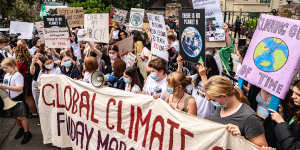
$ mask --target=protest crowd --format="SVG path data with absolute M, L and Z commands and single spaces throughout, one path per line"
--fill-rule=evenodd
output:
M 239 81 L 245 71 L 243 64 L 248 64 L 244 61 L 250 48 L 249 44 L 251 39 L 243 44 L 239 42 L 240 35 L 230 31 L 228 26 L 225 22 L 218 28 L 211 24 L 206 27 L 197 24 L 193 27 L 198 29 L 202 37 L 207 36 L 199 41 L 195 39 L 198 34 L 181 30 L 181 26 L 190 25 L 193 21 L 184 19 L 188 18 L 188 15 L 179 16 L 179 19 L 174 16 L 167 16 L 166 21 L 163 16 L 148 14 L 142 19 L 143 25 L 134 28 L 124 21 L 111 21 L 113 16 L 109 16 L 110 20 L 105 15 L 93 16 L 84 15 L 84 24 L 75 27 L 66 21 L 64 17 L 50 16 L 41 23 L 44 27 L 33 26 L 31 38 L 22 38 L 23 35 L 15 34 L 0 34 L 0 41 L 1 81 L 0 88 L 6 91 L 10 99 L 18 103 L 8 110 L 0 110 L 1 116 L 14 118 L 19 129 L 14 139 L 22 139 L 21 144 L 29 143 L 33 135 L 30 131 L 28 118 L 39 118 L 39 105 L 42 101 L 40 96 L 42 75 L 64 75 L 74 80 L 87 83 L 93 86 L 93 73 L 98 72 L 103 73 L 105 81 L 102 86 L 114 88 L 137 94 L 142 94 L 152 96 L 154 101 L 163 101 L 176 110 L 181 111 L 193 116 L 209 120 L 226 125 L 228 132 L 235 136 L 242 136 L 249 141 L 264 150 L 300 150 L 300 80 L 293 80 L 294 72 L 286 72 L 286 76 L 292 76 L 286 93 L 280 101 L 278 109 L 271 110 L 269 106 L 273 94 L 264 89 L 245 80 L 241 86 Z M 215 30 L 223 29 L 223 47 L 210 47 L 203 45 L 217 37 Z M 53 34 L 60 34 L 64 36 L 52 38 Z M 296 73 L 300 61 L 299 57 L 296 66 Z M 266 82 L 271 82 L 271 79 L 266 76 Z M 203 20 L 199 19 L 199 24 L 205 24 Z M 4 107 L 4 103 L 0 100 L 0 106 Z M 134 21 L 130 23 L 134 25 L 139 23 Z M 191 49 L 191 54 L 185 49 Z M 266 83 L 265 87 L 273 85 Z M 237 25 L 242 24 L 238 19 Z M 196 42 L 202 42 L 201 46 Z M 266 31 L 265 27 L 260 29 Z M 203 12 L 199 11 L 202 17 Z M 195 16 L 197 22 L 197 12 Z

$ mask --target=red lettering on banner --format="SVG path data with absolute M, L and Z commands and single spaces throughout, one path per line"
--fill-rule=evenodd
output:
M 75 89 L 74 88 L 73 99 L 72 113 L 73 114 L 77 113 L 78 110 L 76 102 L 77 103 L 79 99 L 79 94 L 77 90 Z M 77 96 L 76 98 L 74 97 Z
M 72 97 L 72 91 L 70 86 L 66 86 L 64 90 L 64 96 L 65 106 L 67 107 L 65 107 L 67 111 L 69 111 L 72 105 L 72 100 L 73 102 Z M 69 106 L 67 106 L 66 95 L 67 90 L 69 90 L 70 97 Z
M 89 103 L 89 97 L 90 97 L 88 92 L 86 91 L 85 91 L 81 93 L 81 99 L 79 107 L 80 118 L 81 116 L 83 107 L 84 108 L 86 108 L 86 119 L 89 120 L 89 110 L 90 112 Z M 84 102 L 84 100 L 84 96 L 86 100 L 86 104 L 84 104 L 83 100 Z
M 94 93 L 92 101 L 92 108 L 91 121 L 95 123 L 96 123 L 100 122 L 94 117 L 95 112 L 94 107 L 95 109 L 95 105 L 96 93 Z
M 114 125 L 109 126 L 109 109 L 110 103 L 113 103 L 114 106 L 116 104 L 116 100 L 112 98 L 110 99 L 109 100 L 107 104 L 106 119 L 106 125 L 108 129 L 113 130 L 114 129 Z
M 132 138 L 132 132 L 134 123 L 135 113 L 135 108 L 132 104 L 131 106 L 131 110 L 130 115 L 131 116 L 130 119 L 130 123 L 128 136 L 131 140 Z
M 139 126 L 140 121 L 142 126 L 146 125 L 144 137 L 143 141 L 142 146 L 145 147 L 146 143 L 147 136 L 149 128 L 149 124 L 151 117 L 151 113 L 152 111 L 151 108 L 143 121 L 142 117 L 143 117 L 142 113 L 142 109 L 139 107 L 137 107 L 137 117 L 135 127 L 135 135 L 134 139 L 137 143 L 138 134 Z
M 181 128 L 181 150 L 185 150 L 185 135 L 187 135 L 191 137 L 194 137 L 194 134 L 183 128 Z
M 55 107 L 55 100 L 52 100 L 52 104 L 51 102 L 50 104 L 46 102 L 45 97 L 45 89 L 48 85 L 49 86 L 53 89 L 54 89 L 54 86 L 51 84 L 47 84 L 43 86 L 42 91 L 42 96 L 43 102 L 46 104 L 44 105 L 51 106 Z
M 122 129 L 122 103 L 124 102 L 120 101 L 118 103 L 118 112 L 117 127 L 117 131 L 122 134 L 125 135 L 125 131 L 126 130 Z
M 153 149 L 152 148 L 152 146 L 154 138 L 157 138 L 159 141 L 159 150 L 162 150 L 163 146 L 162 148 L 163 144 L 164 128 L 164 120 L 162 116 L 158 115 L 155 119 L 153 123 L 153 126 L 150 139 L 150 146 L 149 150 Z M 161 133 L 157 133 L 155 130 L 156 128 L 156 124 L 159 123 L 160 123 L 161 129 Z
M 179 128 L 179 124 L 169 119 L 168 118 L 167 122 L 170 126 L 170 134 L 169 138 L 170 136 L 169 145 L 169 150 L 173 150 L 173 141 L 174 139 L 173 138 L 174 134 L 173 136 L 174 130 L 174 128 L 178 129 Z
M 57 83 L 56 85 L 56 93 L 57 99 L 56 100 L 57 108 L 65 108 L 65 105 L 64 104 L 60 104 L 59 101 L 59 88 Z

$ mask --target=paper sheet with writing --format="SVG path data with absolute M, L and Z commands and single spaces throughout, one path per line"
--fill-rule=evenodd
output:
M 32 39 L 33 35 L 33 30 L 34 24 L 29 22 L 23 22 L 15 21 L 11 21 L 10 24 L 10 34 L 15 34 L 20 33 L 19 39 Z
M 86 33 L 85 37 L 84 35 L 84 40 L 87 41 L 92 41 L 96 42 L 109 43 L 109 14 L 107 13 L 103 13 L 99 14 L 85 14 L 84 19 L 84 26 Z

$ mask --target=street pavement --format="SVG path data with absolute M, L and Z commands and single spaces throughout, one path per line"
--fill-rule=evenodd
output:
M 60 148 L 54 147 L 49 144 L 47 145 L 43 144 L 43 142 L 41 130 L 40 126 L 37 125 L 39 119 L 30 119 L 30 130 L 33 136 L 31 140 L 27 144 L 23 145 L 20 144 L 22 138 L 15 140 L 14 137 L 18 130 L 18 128 L 15 124 L 15 122 L 13 119 L 5 118 L 0 118 L 0 150 L 63 150 Z

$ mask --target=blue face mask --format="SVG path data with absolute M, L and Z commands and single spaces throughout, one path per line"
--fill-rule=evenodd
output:
M 125 76 L 123 79 L 125 83 L 131 83 L 131 80 L 129 78 L 125 78 Z
M 68 67 L 70 67 L 72 65 L 72 61 L 65 61 L 64 63 L 63 61 L 63 66 Z
M 167 91 L 169 94 L 173 94 L 173 88 L 167 87 Z
M 150 76 L 153 80 L 157 81 L 158 80 L 158 76 L 156 74 L 152 73 L 151 72 Z
M 225 105 L 221 105 L 220 103 L 213 101 L 209 101 L 217 108 L 226 108 L 228 106 Z

